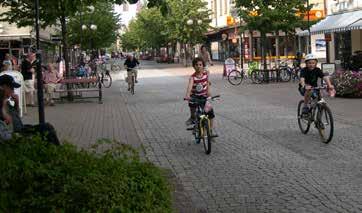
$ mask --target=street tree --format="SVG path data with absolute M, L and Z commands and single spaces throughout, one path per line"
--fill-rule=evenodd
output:
M 258 31 L 261 33 L 262 47 L 262 58 L 264 62 L 264 69 L 267 69 L 266 60 L 266 34 L 274 32 L 278 33 L 281 30 L 286 32 L 294 30 L 298 26 L 302 20 L 302 15 L 297 14 L 304 14 L 306 10 L 305 4 L 305 0 L 290 0 L 286 1 L 274 0 L 235 0 L 236 7 L 239 9 L 239 13 L 240 17 L 245 24 L 244 28 L 253 31 Z
M 112 45 L 116 41 L 118 33 L 120 17 L 113 9 L 112 3 L 108 2 L 98 2 L 94 4 L 95 9 L 92 13 L 88 11 L 87 7 L 80 8 L 81 10 L 77 13 L 69 18 L 68 27 L 69 31 L 68 36 L 70 45 L 74 45 L 79 44 L 83 50 L 90 50 L 95 49 L 106 48 Z M 97 26 L 96 30 L 91 30 L 91 25 Z M 83 30 L 83 25 L 87 27 Z
M 160 10 L 157 8 L 147 8 L 138 13 L 135 19 L 131 21 L 127 30 L 124 35 L 121 36 L 123 46 L 127 49 L 139 49 L 143 50 L 150 49 L 158 49 L 165 46 L 167 44 L 168 38 L 166 32 L 167 32 L 167 28 L 165 20 L 161 14 Z
M 40 23 L 43 28 L 60 25 L 62 37 L 63 50 L 64 58 L 65 62 L 66 74 L 69 75 L 69 60 L 67 34 L 68 34 L 67 23 L 70 17 L 74 16 L 79 9 L 79 5 L 93 5 L 97 2 L 110 2 L 116 4 L 121 4 L 127 2 L 131 3 L 135 3 L 139 0 L 71 0 L 48 0 L 44 1 L 40 1 L 40 7 L 39 5 L 40 15 Z M 6 21 L 10 23 L 15 23 L 19 27 L 30 26 L 34 26 L 35 12 L 35 7 L 34 0 L 0 0 L 0 6 L 8 9 L 0 15 L 0 21 Z
M 207 2 L 200 0 L 185 0 L 181 1 L 177 0 L 166 0 L 168 10 L 165 16 L 169 40 L 173 42 L 180 42 L 185 50 L 184 59 L 187 60 L 188 56 L 188 52 L 187 46 L 191 47 L 199 43 L 203 42 L 205 38 L 205 34 L 210 27 L 211 19 L 210 20 L 211 11 L 207 7 Z

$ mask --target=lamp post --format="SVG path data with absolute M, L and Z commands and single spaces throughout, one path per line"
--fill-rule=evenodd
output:
M 200 25 L 204 22 L 200 19 L 198 19 L 195 21 L 192 19 L 188 19 L 190 20 L 187 20 L 186 24 L 189 26 L 191 26 L 195 24 L 198 25 Z M 187 65 L 187 49 L 186 51 L 186 67 Z M 201 12 L 200 8 L 198 11 L 199 11 Z M 191 43 L 190 41 L 190 45 L 191 47 Z
M 308 53 L 311 53 L 311 36 L 310 21 L 310 4 L 309 0 L 307 0 L 307 17 L 308 33 Z
M 96 31 L 97 29 L 97 25 L 93 24 L 91 24 L 88 26 L 84 24 L 83 24 L 81 28 L 82 28 L 83 31 L 89 30 L 88 29 L 92 31 Z M 91 36 L 90 41 L 90 49 L 92 53 L 93 50 L 93 36 Z
M 45 123 L 44 103 L 43 84 L 43 79 L 41 66 L 42 60 L 41 56 L 40 47 L 39 21 L 40 17 L 39 8 L 39 0 L 35 0 L 35 21 L 36 41 L 36 66 L 37 86 L 38 107 L 39 119 L 39 123 L 42 127 Z M 40 128 L 42 135 L 43 133 L 43 128 Z

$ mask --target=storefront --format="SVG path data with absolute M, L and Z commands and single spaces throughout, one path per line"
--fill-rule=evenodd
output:
M 346 68 L 347 67 L 351 57 L 354 53 L 358 51 L 362 51 L 362 10 L 358 10 L 354 11 L 350 11 L 342 13 L 330 15 L 316 24 L 311 27 L 312 47 L 312 53 L 318 55 L 318 48 L 325 48 L 326 50 L 323 56 L 326 60 L 330 62 L 335 63 L 339 66 Z M 308 37 L 308 31 L 304 31 L 297 34 L 304 38 Z

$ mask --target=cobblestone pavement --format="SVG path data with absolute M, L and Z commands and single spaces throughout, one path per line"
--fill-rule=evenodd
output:
M 185 121 L 188 116 L 187 104 L 182 100 L 187 82 L 186 75 L 192 74 L 192 69 L 146 63 L 139 73 L 140 82 L 136 87 L 136 94 L 133 96 L 128 93 L 122 80 L 117 81 L 114 88 L 106 92 L 107 97 L 103 105 L 89 104 L 65 104 L 60 106 L 65 114 L 49 117 L 59 122 L 55 125 L 65 136 L 82 138 L 89 134 L 94 135 L 90 138 L 108 136 L 123 137 L 120 130 L 115 134 L 118 128 L 134 127 L 136 135 L 131 134 L 145 146 L 147 158 L 158 165 L 171 170 L 182 186 L 187 199 L 190 199 L 196 208 L 186 208 L 189 204 L 188 200 L 180 204 L 182 212 L 362 212 L 362 147 L 361 143 L 362 133 L 362 100 L 354 99 L 327 99 L 335 116 L 335 137 L 329 145 L 320 143 L 317 131 L 313 128 L 308 135 L 302 135 L 299 130 L 296 118 L 296 105 L 300 98 L 296 90 L 296 85 L 291 83 L 262 85 L 244 84 L 236 88 L 221 79 L 220 66 L 212 67 L 212 84 L 213 94 L 222 94 L 222 99 L 213 103 L 216 114 L 216 126 L 219 136 L 214 144 L 210 155 L 204 154 L 202 145 L 194 144 L 191 134 L 185 130 Z M 84 125 L 85 132 L 81 134 L 69 125 L 75 126 Z M 47 111 L 48 115 L 60 110 L 57 106 Z M 82 117 L 76 124 L 73 117 Z M 121 99 L 118 85 L 122 85 Z M 123 114 L 130 117 L 121 121 Z M 102 129 L 88 129 L 95 126 Z

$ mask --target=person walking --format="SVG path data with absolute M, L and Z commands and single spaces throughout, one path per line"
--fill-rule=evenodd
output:
M 35 90 L 34 85 L 34 77 L 35 69 L 34 69 L 36 57 L 35 58 L 35 53 L 31 52 L 29 54 L 28 52 L 26 59 L 22 62 L 21 67 L 21 72 L 23 76 L 24 80 L 24 86 L 27 104 L 29 106 L 35 107 L 34 100 L 34 94 Z
M 204 68 L 208 74 L 209 76 L 210 74 L 209 67 L 210 65 L 213 66 L 213 61 L 212 63 L 211 57 L 205 45 L 202 45 L 200 51 L 200 56 L 203 60 L 205 62 L 205 66 Z

